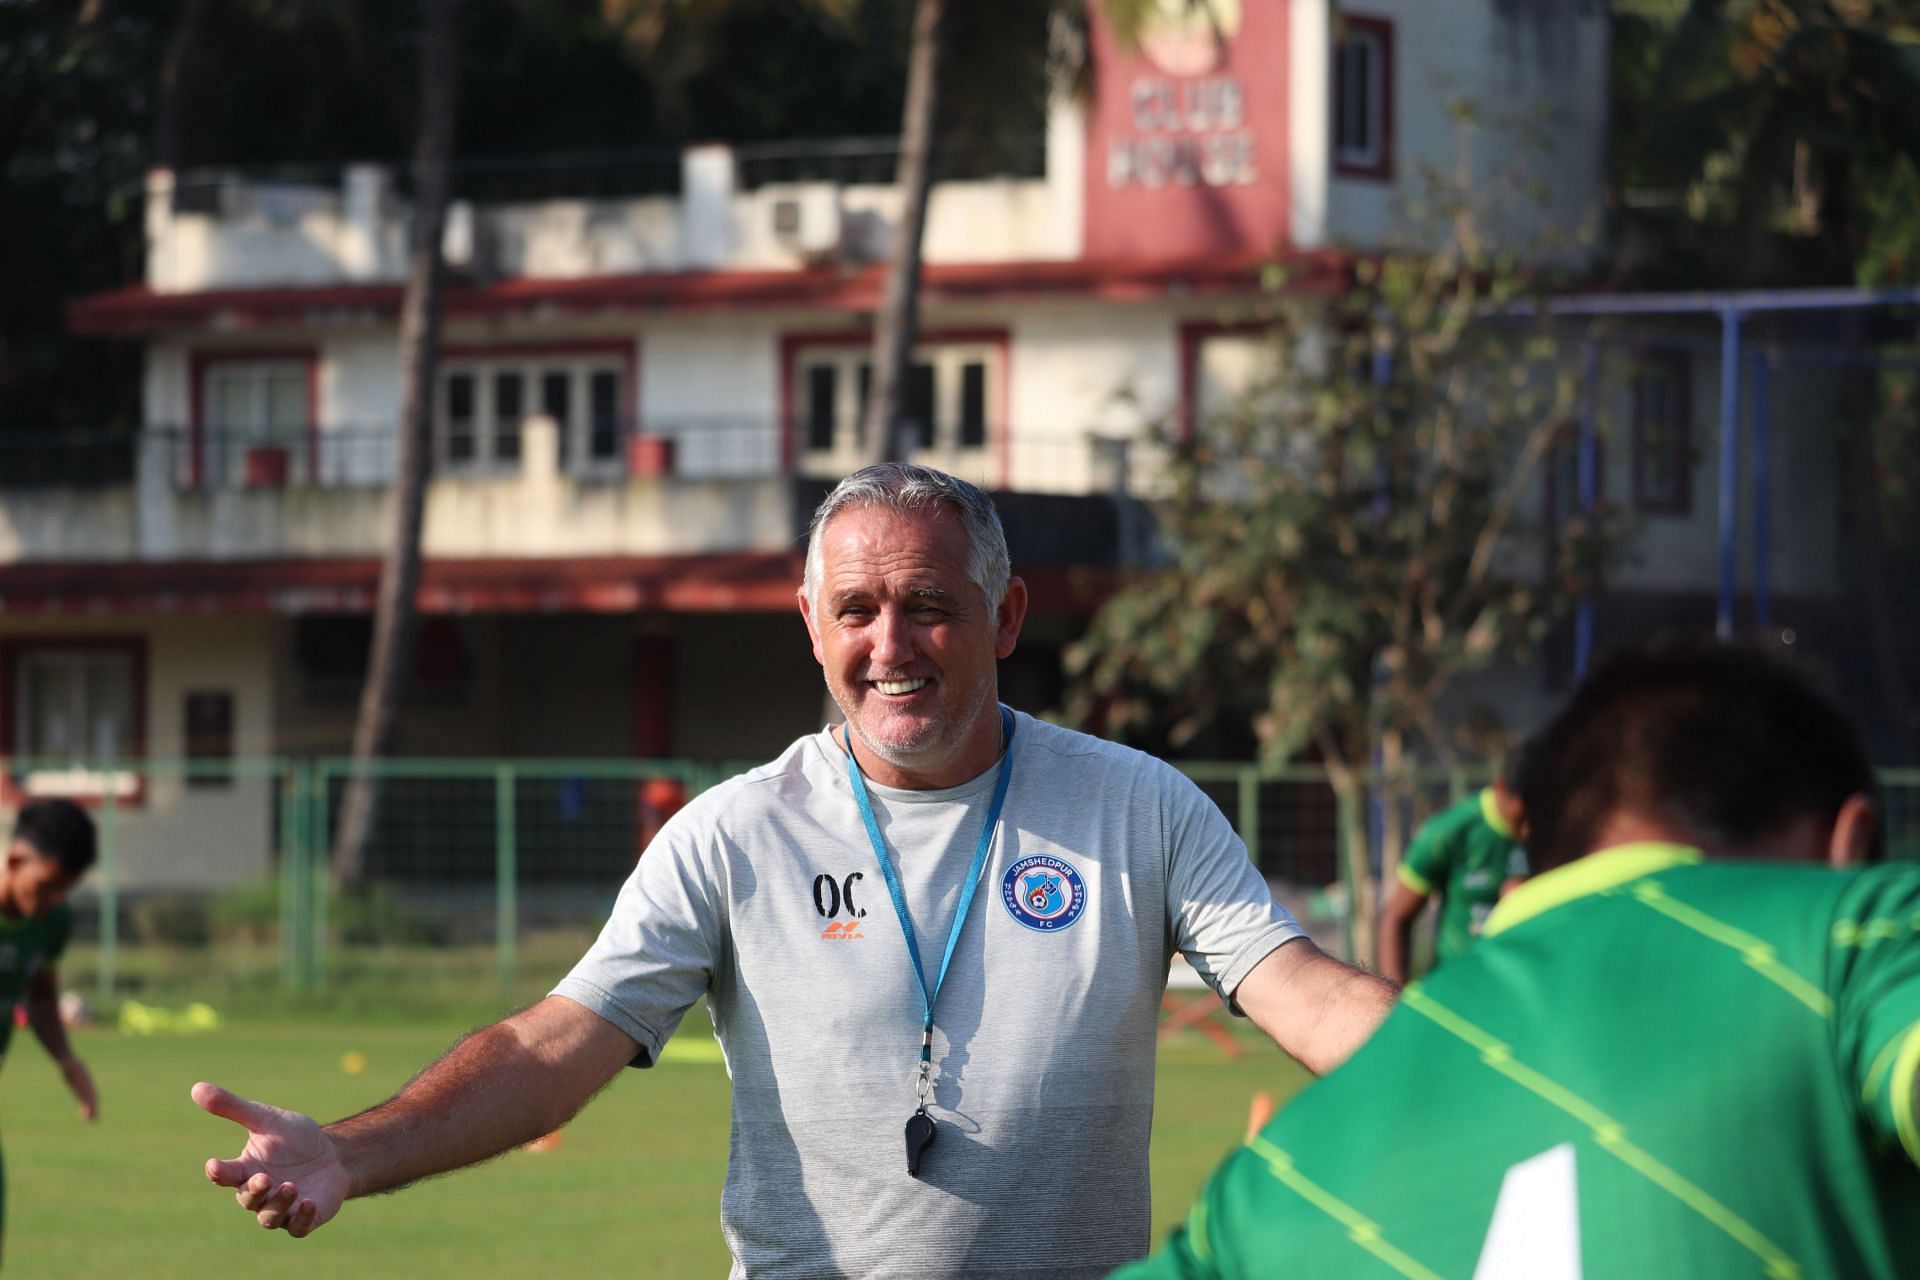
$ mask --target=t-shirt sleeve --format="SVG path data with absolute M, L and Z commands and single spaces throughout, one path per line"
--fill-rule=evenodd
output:
M 688 1008 L 707 990 L 722 952 L 725 923 L 717 872 L 719 836 L 700 815 L 711 810 L 699 805 L 676 814 L 651 843 L 623 887 L 599 938 L 552 993 L 574 1000 L 622 1029 L 641 1046 L 634 1066 L 652 1066 Z
M 1237 1015 L 1231 996 L 1245 976 L 1275 948 L 1305 933 L 1290 914 L 1277 902 L 1226 818 L 1198 787 L 1176 771 L 1166 767 L 1167 784 L 1163 805 L 1167 837 L 1169 926 L 1175 946 Z
M 1400 861 L 1397 873 L 1402 883 L 1425 896 L 1443 889 L 1447 881 L 1454 843 L 1454 837 L 1458 824 L 1453 810 L 1446 810 L 1436 815 L 1420 827 Z
M 1861 874 L 1842 897 L 1832 922 L 1829 945 L 1835 984 L 1836 1041 L 1844 1069 L 1855 1087 L 1868 1123 L 1886 1140 L 1899 1142 L 1911 1160 L 1920 1165 L 1920 1123 L 1916 1119 L 1915 1083 L 1920 1082 L 1920 868 L 1889 866 Z

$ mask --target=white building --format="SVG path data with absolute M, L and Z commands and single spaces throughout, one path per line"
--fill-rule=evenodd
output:
M 764 151 L 710 144 L 683 153 L 672 195 L 456 205 L 445 244 L 451 261 L 413 695 L 397 744 L 402 754 L 762 758 L 818 723 L 822 690 L 793 602 L 800 534 L 814 502 L 855 460 L 871 318 L 899 197 L 890 185 L 765 179 Z M 1461 163 L 1454 102 L 1550 138 L 1525 161 L 1551 201 L 1498 213 L 1541 230 L 1593 232 L 1602 200 L 1608 51 L 1606 6 L 1562 2 L 1215 0 L 1220 33 L 1171 17 L 1128 53 L 1095 27 L 1096 94 L 1050 112 L 1042 176 L 943 183 L 930 205 L 923 327 L 911 389 L 925 460 L 996 490 L 1036 612 L 1005 677 L 1012 702 L 1045 707 L 1057 689 L 1057 657 L 1129 550 L 1130 510 L 1111 495 L 1142 484 L 1153 423 L 1190 422 L 1228 400 L 1256 367 L 1263 340 L 1246 322 L 1266 262 L 1288 261 L 1296 290 L 1338 290 L 1349 255 L 1393 236 L 1423 167 Z M 105 786 L 102 772 L 35 777 L 21 760 L 339 753 L 347 746 L 370 620 L 399 393 L 397 331 L 408 209 L 387 172 L 362 165 L 321 186 L 156 172 L 150 180 L 146 279 L 72 305 L 73 329 L 144 344 L 144 430 L 127 484 L 0 488 L 0 756 L 15 761 L 5 788 Z M 146 840 L 128 883 L 228 882 L 264 870 L 264 855 L 221 834 L 270 821 L 266 786 L 192 787 L 156 774 L 119 777 L 128 824 L 163 822 L 183 859 Z M 1648 584 L 1709 585 L 1691 559 L 1705 513 L 1663 488 L 1642 569 Z M 1519 154 L 1490 129 L 1467 162 L 1494 191 Z M 1780 591 L 1831 572 L 1816 544 L 1806 570 L 1775 566 Z M 1666 436 L 1670 460 L 1704 489 L 1709 462 Z M 1614 456 L 1606 466 L 1623 492 L 1646 460 Z

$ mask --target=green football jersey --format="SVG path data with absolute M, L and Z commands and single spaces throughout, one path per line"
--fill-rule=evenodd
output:
M 1417 833 L 1399 866 L 1399 879 L 1420 894 L 1442 896 L 1435 943 L 1435 965 L 1463 954 L 1477 937 L 1500 897 L 1500 889 L 1507 879 L 1528 874 L 1525 853 L 1499 811 L 1493 790 L 1489 788 L 1434 815 Z
M 63 953 L 71 934 L 72 918 L 70 909 L 64 903 L 46 914 L 35 918 L 9 919 L 0 915 L 0 1008 L 8 1015 L 0 1019 L 0 1054 L 4 1053 L 10 1041 L 13 1028 L 12 1010 L 26 995 L 30 979 L 44 966 L 56 962 Z
M 1480 946 L 1405 993 L 1401 1004 L 1350 1062 L 1309 1088 L 1219 1169 L 1163 1252 L 1123 1273 L 1129 1277 L 1633 1277 L 1887 1277 L 1920 1275 L 1920 1141 L 1913 1090 L 1920 1065 L 1920 866 L 1890 866 L 1846 873 L 1806 864 L 1702 862 L 1696 850 L 1636 844 L 1598 854 L 1529 882 L 1500 904 Z

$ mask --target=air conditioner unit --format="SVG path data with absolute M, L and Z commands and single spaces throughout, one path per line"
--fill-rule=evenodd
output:
M 448 201 L 444 218 L 442 240 L 442 255 L 447 266 L 454 269 L 470 269 L 475 265 L 476 249 L 476 233 L 473 203 L 463 200 Z
M 841 213 L 838 190 L 834 185 L 826 183 L 771 184 L 761 188 L 761 197 L 768 212 L 770 233 L 777 243 L 800 254 L 821 254 L 837 250 L 841 239 Z

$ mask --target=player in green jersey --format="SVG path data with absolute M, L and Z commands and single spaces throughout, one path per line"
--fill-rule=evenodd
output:
M 1405 983 L 1410 977 L 1410 945 L 1414 923 L 1434 893 L 1442 897 L 1435 939 L 1435 966 L 1463 954 L 1479 934 L 1497 901 L 1529 873 L 1522 843 L 1523 807 L 1512 781 L 1518 764 L 1516 759 L 1492 785 L 1438 813 L 1420 828 L 1399 866 L 1398 878 L 1380 915 L 1380 973 L 1394 982 Z
M 68 800 L 46 799 L 28 803 L 19 811 L 0 866 L 0 1011 L 0 1055 L 4 1055 L 14 1027 L 13 1008 L 24 1007 L 27 1024 L 54 1061 L 87 1121 L 98 1119 L 98 1095 L 88 1069 L 71 1048 L 59 1010 L 59 986 L 55 966 L 71 934 L 71 913 L 64 899 L 95 859 L 96 841 L 93 823 L 83 810 Z M 0 1171 L 0 1247 L 4 1242 L 4 1174 Z
M 1123 1274 L 1134 1280 L 1162 1277 L 1722 1277 L 1920 1276 L 1920 1120 L 1920 866 L 1836 869 L 1810 864 L 1813 858 L 1858 859 L 1876 850 L 1871 772 L 1853 729 L 1788 669 L 1747 651 L 1691 648 L 1635 651 L 1598 670 L 1539 740 L 1523 792 L 1538 875 L 1499 904 L 1478 946 L 1404 994 L 1401 1005 L 1348 1064 L 1308 1089 L 1218 1170 L 1166 1250 Z

